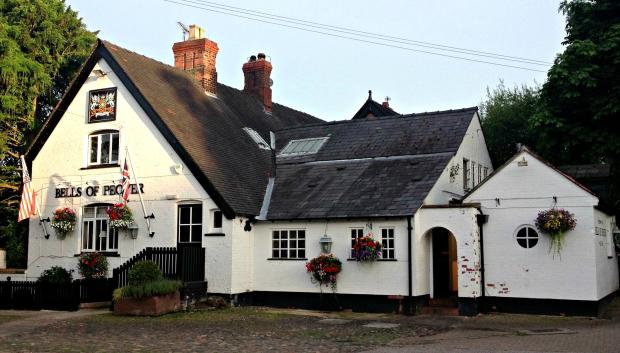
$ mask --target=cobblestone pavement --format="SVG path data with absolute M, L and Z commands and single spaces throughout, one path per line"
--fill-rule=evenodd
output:
M 81 311 L 74 313 L 52 312 L 33 312 L 16 319 L 17 314 L 0 311 L 0 316 L 12 316 L 11 320 L 0 323 L 0 352 L 275 352 L 462 352 L 620 352 L 620 315 L 604 320 L 598 319 L 519 315 L 483 315 L 471 318 L 459 317 L 419 316 L 409 317 L 398 315 L 346 313 L 324 313 L 312 311 L 257 308 L 234 308 L 173 314 L 155 318 L 118 317 L 103 311 Z

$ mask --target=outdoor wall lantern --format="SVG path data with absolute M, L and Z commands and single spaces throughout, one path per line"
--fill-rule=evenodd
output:
M 325 234 L 323 237 L 321 237 L 319 241 L 322 253 L 323 253 L 327 254 L 331 252 L 332 240 L 333 239 Z
M 132 239 L 136 239 L 138 235 L 139 228 L 136 223 L 132 223 L 128 226 L 127 231 L 128 233 Z

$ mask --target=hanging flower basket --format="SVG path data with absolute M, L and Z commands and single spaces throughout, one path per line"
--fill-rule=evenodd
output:
M 314 283 L 318 283 L 320 287 L 325 286 L 331 286 L 332 290 L 336 290 L 337 276 L 341 271 L 342 265 L 340 260 L 332 254 L 322 254 L 306 263 L 306 271 L 311 274 L 311 281 Z
M 106 212 L 107 212 L 110 222 L 110 226 L 116 229 L 127 230 L 134 221 L 132 213 L 130 208 L 126 205 L 122 203 L 112 205 L 114 206 L 107 208 Z
M 576 220 L 573 214 L 563 209 L 552 208 L 548 210 L 539 212 L 535 222 L 536 227 L 544 234 L 548 234 L 551 238 L 551 242 L 549 252 L 553 252 L 553 256 L 560 255 L 563 245 L 563 237 L 565 233 L 575 228 L 576 224 Z
M 353 247 L 352 254 L 352 258 L 358 261 L 373 261 L 381 257 L 382 253 L 382 246 L 380 242 L 376 241 L 370 236 L 365 236 L 357 239 Z
M 55 230 L 56 234 L 59 239 L 64 239 L 68 233 L 75 229 L 76 221 L 76 212 L 70 208 L 66 207 L 64 208 L 60 208 L 55 211 L 52 217 L 51 223 L 51 227 Z
M 103 255 L 96 252 L 90 253 L 85 253 L 81 255 L 78 261 L 78 269 L 81 276 L 86 279 L 99 278 L 104 278 L 107 276 L 108 264 L 107 258 Z

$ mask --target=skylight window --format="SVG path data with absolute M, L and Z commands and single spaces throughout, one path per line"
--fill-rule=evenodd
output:
M 270 150 L 269 144 L 262 138 L 258 132 L 248 127 L 244 127 L 243 129 L 261 149 Z
M 317 138 L 310 138 L 306 139 L 292 140 L 284 147 L 280 153 L 281 156 L 288 156 L 299 155 L 312 154 L 317 153 L 324 143 L 327 141 L 328 137 L 321 137 Z

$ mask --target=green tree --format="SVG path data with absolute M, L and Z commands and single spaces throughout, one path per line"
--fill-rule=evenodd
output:
M 0 205 L 1 211 L 0 228 L 7 237 L 24 231 L 13 224 L 19 200 L 20 175 L 19 156 L 25 149 L 29 141 L 60 98 L 80 65 L 89 54 L 96 39 L 95 33 L 87 31 L 82 21 L 72 9 L 66 6 L 63 0 L 0 0 Z M 6 241 L 8 247 L 13 241 Z
M 487 97 L 480 105 L 481 120 L 485 138 L 494 166 L 498 167 L 506 161 L 516 153 L 516 145 L 520 143 L 533 148 L 537 148 L 538 136 L 537 131 L 531 127 L 531 119 L 537 113 L 539 103 L 538 94 L 539 88 L 524 85 L 520 87 L 507 88 L 501 80 L 499 84 L 494 90 L 487 89 Z
M 601 163 L 609 163 L 612 171 L 612 192 L 618 206 L 620 179 L 620 115 L 620 22 L 620 2 L 616 0 L 563 0 L 559 8 L 566 16 L 566 26 L 565 51 L 557 57 L 541 90 L 541 112 L 532 120 L 541 137 L 539 151 L 547 158 L 556 164 Z

